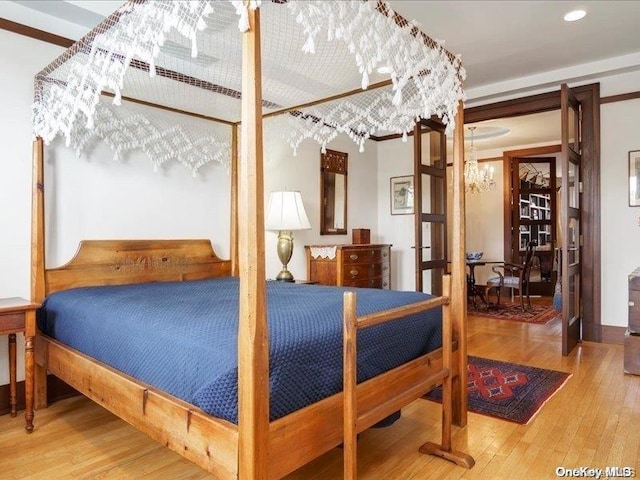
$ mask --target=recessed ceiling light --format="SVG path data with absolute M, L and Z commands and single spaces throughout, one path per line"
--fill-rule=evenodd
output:
M 586 11 L 581 9 L 577 9 L 569 12 L 564 15 L 564 20 L 568 22 L 571 22 L 579 20 L 586 16 Z

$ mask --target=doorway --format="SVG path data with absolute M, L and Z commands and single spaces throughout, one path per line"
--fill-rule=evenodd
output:
M 555 284 L 557 279 L 556 258 L 556 248 L 560 245 L 558 239 L 557 165 L 556 156 L 549 155 L 561 151 L 560 144 L 550 146 L 508 151 L 504 151 L 505 189 L 505 200 L 508 192 L 508 200 L 505 204 L 504 225 L 504 244 L 505 258 L 516 264 L 522 264 L 529 242 L 534 241 L 536 245 L 530 273 L 529 290 L 531 295 L 552 297 L 554 293 Z
M 592 341 L 601 341 L 602 335 L 601 327 L 600 272 L 600 259 L 601 255 L 599 214 L 600 210 L 600 129 L 599 111 L 600 100 L 599 83 L 576 87 L 573 91 L 580 105 L 580 115 L 581 177 L 582 207 L 581 226 L 582 274 L 579 278 L 581 292 L 589 292 L 584 296 L 581 309 L 582 330 L 581 338 Z M 501 118 L 513 117 L 551 111 L 560 109 L 561 103 L 560 89 L 554 92 L 465 109 L 465 124 Z M 505 169 L 502 175 L 509 175 L 509 171 Z M 509 250 L 511 247 L 511 235 L 509 235 Z

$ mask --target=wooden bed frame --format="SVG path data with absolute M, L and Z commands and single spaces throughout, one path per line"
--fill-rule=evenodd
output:
M 444 382 L 449 384 L 458 362 L 452 358 L 452 334 L 449 295 L 430 300 L 359 318 L 355 316 L 356 293 L 348 292 L 345 304 L 345 394 L 340 393 L 297 411 L 269 424 L 269 478 L 280 478 L 343 442 L 343 426 L 350 426 L 351 435 L 345 438 L 345 455 L 355 455 L 355 435 L 371 426 Z M 187 458 L 221 479 L 237 478 L 238 427 L 230 422 L 210 416 L 198 408 L 118 371 L 41 333 L 36 336 L 36 363 L 151 437 Z M 124 284 L 155 281 L 176 281 L 229 276 L 232 262 L 219 259 L 214 253 L 209 240 L 109 240 L 105 241 L 83 241 L 73 259 L 63 267 L 45 270 L 46 294 L 81 286 Z M 444 347 L 360 384 L 355 383 L 356 329 L 366 328 L 407 315 L 443 306 Z M 428 453 L 440 454 L 468 467 L 474 463 L 469 456 L 450 450 L 450 428 L 447 433 L 443 431 L 443 441 L 449 448 L 440 449 L 432 444 Z M 445 401 L 443 425 L 450 426 L 451 406 Z M 345 466 L 355 467 L 355 462 L 345 462 Z M 448 291 L 449 279 L 447 275 L 444 283 Z
M 240 278 L 238 361 L 239 422 L 237 426 L 204 413 L 200 409 L 107 366 L 38 332 L 35 343 L 35 408 L 46 407 L 46 376 L 47 370 L 145 433 L 221 479 L 261 479 L 282 477 L 344 442 L 345 478 L 356 478 L 356 435 L 440 384 L 444 385 L 442 444 L 427 443 L 419 450 L 438 455 L 470 469 L 474 459 L 451 448 L 451 423 L 464 426 L 467 418 L 466 375 L 467 370 L 464 250 L 463 109 L 459 104 L 454 141 L 452 277 L 444 276 L 444 295 L 422 303 L 356 318 L 354 293 L 345 294 L 344 321 L 344 391 L 269 423 L 269 350 L 265 306 L 264 224 L 259 10 L 249 10 L 250 29 L 243 36 L 243 82 L 241 136 L 241 157 L 237 150 L 238 126 L 233 126 L 231 260 L 218 259 L 208 240 L 129 240 L 83 241 L 73 259 L 61 268 L 45 269 L 43 144 L 41 138 L 34 141 L 32 244 L 32 300 L 41 301 L 52 292 L 80 286 L 195 279 L 234 275 Z M 357 330 L 386 322 L 407 314 L 443 306 L 443 347 L 362 383 L 355 383 Z

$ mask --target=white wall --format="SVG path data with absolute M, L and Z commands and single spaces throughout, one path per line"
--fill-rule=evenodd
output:
M 629 197 L 628 176 L 629 172 L 628 153 L 632 150 L 640 150 L 640 99 L 602 105 L 601 112 L 601 138 L 602 144 L 601 163 L 601 196 L 602 284 L 602 325 L 626 326 L 628 322 L 628 275 L 636 268 L 640 267 L 640 207 L 629 207 Z
M 31 105 L 33 101 L 33 77 L 64 49 L 0 30 L 0 143 L 1 147 L 0 162 L 0 297 L 30 297 L 30 250 L 31 170 Z M 0 385 L 8 383 L 8 358 L 6 337 L 0 337 Z M 23 358 L 21 353 L 18 359 L 19 379 L 23 378 Z M 18 350 L 22 353 L 23 337 L 18 335 Z
M 46 228 L 48 232 L 47 263 L 49 267 L 62 265 L 72 257 L 81 239 L 132 238 L 210 238 L 218 256 L 229 259 L 229 176 L 226 168 L 218 164 L 209 164 L 194 178 L 189 170 L 178 164 L 169 165 L 157 173 L 142 152 L 131 153 L 121 162 L 115 162 L 110 148 L 100 143 L 79 158 L 58 139 L 45 149 Z M 30 297 L 31 111 L 34 75 L 64 50 L 42 42 L 0 30 L 0 99 L 2 124 L 0 130 L 0 143 L 3 147 L 0 159 L 0 267 L 0 297 Z M 364 154 L 347 136 L 340 136 L 329 147 L 349 153 L 348 188 L 348 236 L 319 236 L 320 147 L 313 141 L 304 142 L 295 158 L 290 148 L 283 143 L 265 138 L 265 202 L 270 191 L 286 188 L 300 191 L 313 229 L 295 233 L 295 251 L 289 267 L 297 278 L 307 278 L 304 245 L 310 243 L 351 243 L 351 228 L 370 228 L 375 240 L 377 230 L 377 187 L 376 142 L 367 142 Z M 268 278 L 273 278 L 281 268 L 276 253 L 276 232 L 266 232 L 266 270 Z M 0 385 L 8 383 L 7 342 L 0 339 Z M 160 118 L 189 123 L 201 121 L 148 108 L 132 107 Z M 18 337 L 18 379 L 23 379 L 22 335 Z
M 479 167 L 483 168 L 487 165 L 494 167 L 494 178 L 496 182 L 496 190 L 478 193 L 466 192 L 465 197 L 465 235 L 466 251 L 483 252 L 483 259 L 491 261 L 501 261 L 505 259 L 504 252 L 504 238 L 503 199 L 504 185 L 502 180 L 503 170 L 503 165 L 501 161 L 482 162 Z M 491 270 L 491 266 L 477 266 L 474 271 L 477 284 L 484 284 L 487 278 L 496 275 Z M 498 155 L 489 155 L 480 150 L 478 159 L 494 157 Z
M 229 258 L 230 219 L 230 179 L 227 168 L 217 163 L 206 164 L 195 177 L 184 166 L 173 163 L 156 172 L 147 157 L 140 151 L 130 152 L 121 162 L 113 160 L 113 152 L 106 144 L 98 141 L 94 147 L 79 157 L 58 138 L 45 148 L 45 203 L 47 238 L 46 261 L 48 267 L 60 266 L 71 259 L 82 239 L 118 239 L 125 238 L 140 239 L 207 238 L 211 240 L 216 254 L 222 258 Z M 153 115 L 171 118 L 172 114 L 154 111 Z M 136 107 L 136 111 L 149 112 L 150 107 Z M 183 119 L 174 119 L 174 124 Z
M 391 288 L 395 290 L 415 290 L 414 263 L 414 252 L 411 248 L 414 244 L 414 215 L 391 215 L 390 190 L 390 177 L 413 175 L 413 136 L 405 142 L 397 139 L 379 142 L 378 147 L 378 167 L 377 200 L 378 230 L 375 241 L 392 244 L 391 255 Z
M 347 180 L 348 186 L 347 235 L 320 235 L 320 146 L 311 140 L 304 141 L 294 157 L 290 147 L 281 142 L 267 142 L 265 153 L 265 205 L 267 205 L 270 192 L 280 190 L 300 190 L 312 229 L 293 232 L 294 238 L 294 251 L 288 268 L 296 279 L 307 279 L 305 245 L 351 243 L 351 230 L 355 228 L 371 228 L 371 242 L 376 242 L 379 230 L 376 203 L 378 175 L 376 165 L 377 142 L 367 141 L 364 152 L 359 153 L 359 147 L 345 135 L 341 135 L 330 144 L 328 148 L 348 153 L 348 171 Z M 267 231 L 265 237 L 266 261 L 267 278 L 274 278 L 282 268 L 276 252 L 277 232 Z

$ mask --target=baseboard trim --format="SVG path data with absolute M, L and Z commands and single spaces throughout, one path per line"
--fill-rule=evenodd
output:
M 620 345 L 624 345 L 624 336 L 626 329 L 625 327 L 601 325 L 601 343 L 613 344 Z
M 47 375 L 47 399 L 48 403 L 53 403 L 60 400 L 80 394 L 77 391 L 53 375 Z M 0 386 L 0 415 L 10 414 L 9 391 L 9 384 Z M 24 380 L 17 383 L 17 411 L 25 410 Z

